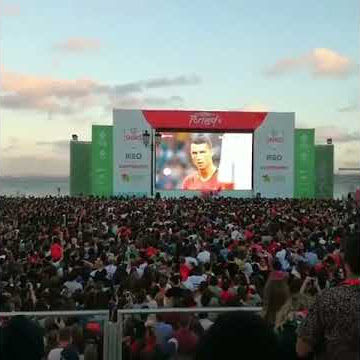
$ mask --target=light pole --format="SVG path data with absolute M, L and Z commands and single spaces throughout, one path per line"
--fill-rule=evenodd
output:
M 147 148 L 150 144 L 151 165 L 150 163 L 151 169 L 151 186 L 150 193 L 152 198 L 154 194 L 154 161 L 156 146 L 160 144 L 161 140 L 161 133 L 160 133 L 156 130 L 154 135 L 154 130 L 150 128 L 150 134 L 148 130 L 145 130 L 142 135 L 143 137 L 143 143 Z

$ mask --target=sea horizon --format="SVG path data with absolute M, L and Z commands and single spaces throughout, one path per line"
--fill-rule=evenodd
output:
M 9 175 L 4 175 L 0 177 L 0 195 L 4 196 L 35 196 L 39 197 L 50 196 L 68 196 L 70 191 L 69 186 L 69 175 L 48 175 L 50 176 L 34 175 L 19 176 Z M 350 192 L 355 192 L 357 188 L 360 188 L 360 174 L 353 173 L 345 174 L 338 174 L 334 174 L 334 198 L 340 198 L 346 196 Z

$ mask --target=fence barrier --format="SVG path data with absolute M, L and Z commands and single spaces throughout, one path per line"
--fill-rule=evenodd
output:
M 101 310 L 95 311 L 91 310 L 77 311 L 55 311 L 33 312 L 0 312 L 0 318 L 4 317 L 25 316 L 34 319 L 42 319 L 50 317 L 88 317 L 97 316 L 104 317 L 103 338 L 103 360 L 122 360 L 123 331 L 124 317 L 128 315 L 160 314 L 173 313 L 182 313 L 193 314 L 208 313 L 217 314 L 229 312 L 245 311 L 246 312 L 261 312 L 261 307 L 200 307 L 198 308 L 155 308 L 151 309 L 147 308 L 139 309 L 117 309 L 112 315 L 116 314 L 117 318 L 115 322 L 110 319 L 112 317 L 109 310 Z

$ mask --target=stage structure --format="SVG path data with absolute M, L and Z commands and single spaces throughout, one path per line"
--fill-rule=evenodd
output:
M 324 151 L 316 151 L 315 129 L 295 129 L 295 113 L 259 112 L 203 111 L 157 110 L 131 110 L 113 109 L 113 126 L 93 125 L 92 130 L 91 172 L 90 179 L 84 180 L 91 183 L 91 194 L 98 196 L 152 196 L 157 193 L 164 197 L 181 196 L 193 196 L 209 191 L 216 193 L 220 196 L 245 197 L 263 196 L 268 198 L 317 197 L 331 197 L 331 178 L 325 187 L 317 187 L 316 166 L 321 160 L 317 155 Z M 327 169 L 331 169 L 333 161 L 333 145 L 324 145 L 332 149 L 326 152 Z M 320 178 L 324 181 L 324 170 Z M 70 195 L 79 195 L 79 191 Z

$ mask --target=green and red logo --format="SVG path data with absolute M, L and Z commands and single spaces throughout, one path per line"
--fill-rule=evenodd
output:
M 130 178 L 129 174 L 125 173 L 123 173 L 122 172 L 121 177 L 124 182 L 130 182 Z

